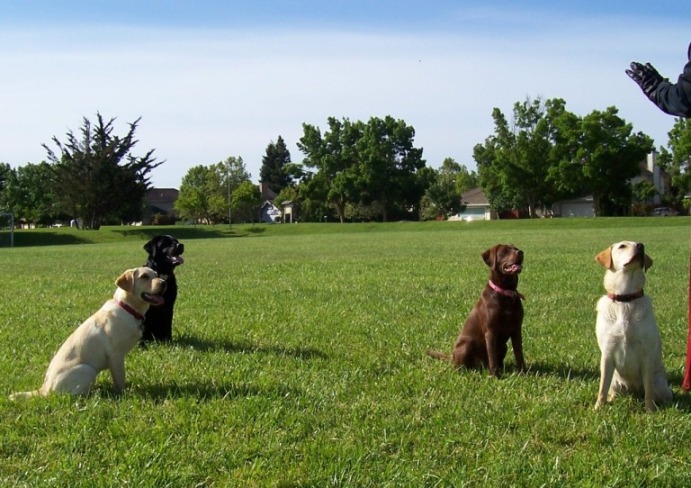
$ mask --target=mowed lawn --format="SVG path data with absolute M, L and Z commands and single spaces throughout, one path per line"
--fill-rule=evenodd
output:
M 691 218 L 672 217 L 447 223 L 317 224 L 199 228 L 106 228 L 94 233 L 65 229 L 17 233 L 15 249 L 0 248 L 0 486 L 132 486 L 143 487 L 390 486 L 688 486 L 691 481 L 691 396 L 680 389 L 685 359 Z M 109 299 L 120 271 L 145 263 L 144 241 L 159 232 L 176 234 L 186 246 L 184 265 L 177 270 L 179 292 L 174 325 L 174 344 L 133 349 L 126 361 L 128 388 L 122 396 L 112 395 L 110 375 L 102 373 L 93 392 L 85 398 L 54 397 L 9 402 L 9 393 L 38 388 L 53 353 L 77 325 Z M 662 336 L 664 361 L 674 393 L 674 405 L 648 415 L 639 399 L 624 396 L 599 411 L 593 411 L 599 380 L 599 354 L 594 331 L 596 301 L 602 293 L 603 270 L 593 259 L 598 252 L 619 239 L 643 241 L 654 262 L 645 292 L 652 296 Z M 424 354 L 428 348 L 449 350 L 488 277 L 480 253 L 500 242 L 512 243 L 526 251 L 519 289 L 525 295 L 524 346 L 529 372 L 517 375 L 510 348 L 505 375 L 498 380 L 483 372 L 457 370 Z

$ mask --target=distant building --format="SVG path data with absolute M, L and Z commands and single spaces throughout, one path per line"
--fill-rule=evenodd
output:
M 487 220 L 496 219 L 497 215 L 492 210 L 488 200 L 481 188 L 476 188 L 465 192 L 461 196 L 461 201 L 466 206 L 464 210 L 455 215 L 449 217 L 448 221 L 458 221 Z
M 260 208 L 260 221 L 266 223 L 280 223 L 282 219 L 282 211 L 271 202 L 267 200 L 262 205 Z
M 145 196 L 145 208 L 143 218 L 143 224 L 148 225 L 152 224 L 157 215 L 163 217 L 171 223 L 177 219 L 177 215 L 174 207 L 179 195 L 179 190 L 172 188 L 153 188 L 148 190 Z

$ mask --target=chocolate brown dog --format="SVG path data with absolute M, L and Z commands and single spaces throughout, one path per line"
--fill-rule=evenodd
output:
M 507 341 L 511 339 L 517 369 L 523 371 L 525 367 L 522 345 L 522 323 L 524 312 L 522 304 L 523 296 L 517 291 L 518 275 L 522 270 L 524 252 L 512 245 L 499 244 L 485 251 L 481 256 L 490 269 L 490 278 L 480 297 L 467 318 L 453 349 L 451 356 L 437 351 L 427 351 L 429 356 L 450 361 L 457 367 L 463 366 L 470 369 L 482 367 L 489 369 L 492 375 L 499 377 L 504 369 L 504 359 L 508 350 Z

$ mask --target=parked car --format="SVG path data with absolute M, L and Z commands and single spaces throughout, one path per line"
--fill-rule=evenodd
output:
M 653 209 L 653 210 L 651 214 L 653 216 L 677 216 L 678 212 L 675 210 L 669 207 L 660 207 Z

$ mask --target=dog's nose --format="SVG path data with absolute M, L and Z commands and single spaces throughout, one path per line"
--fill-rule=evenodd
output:
M 636 251 L 639 252 L 644 252 L 644 244 L 642 243 L 636 243 L 635 246 Z

